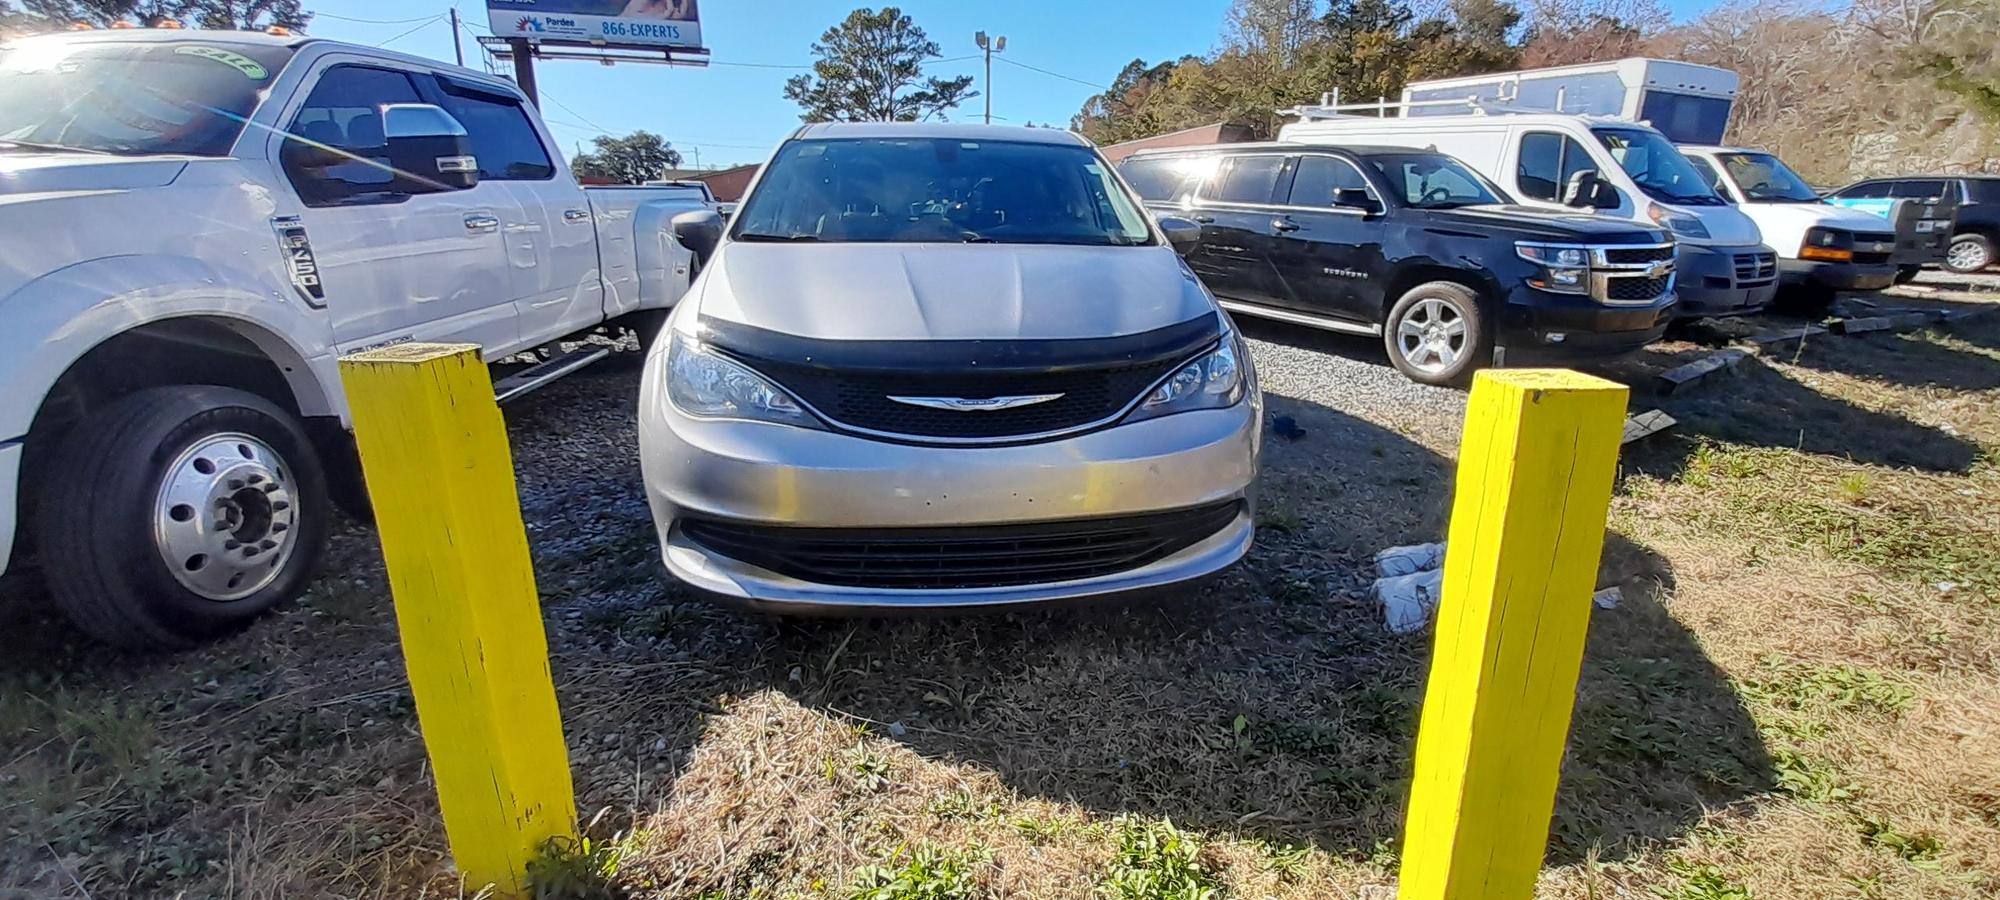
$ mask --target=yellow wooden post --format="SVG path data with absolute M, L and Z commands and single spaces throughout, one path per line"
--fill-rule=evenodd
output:
M 518 501 L 510 450 L 488 371 L 474 345 L 406 344 L 347 356 L 340 365 L 387 568 L 406 664 L 452 850 L 460 873 L 474 889 L 490 883 L 505 897 L 524 890 L 527 863 L 547 839 L 576 834 L 573 789 L 534 577 Z
M 1587 629 L 1628 393 L 1622 385 L 1563 369 L 1478 372 L 1472 390 L 1462 439 L 1433 656 L 1421 718 L 1398 890 L 1400 900 L 1513 900 L 1531 897 L 1544 854 Z

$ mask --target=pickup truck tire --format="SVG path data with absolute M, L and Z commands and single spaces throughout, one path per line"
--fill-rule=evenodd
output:
M 1946 268 L 1957 273 L 1973 273 L 1980 272 L 1995 262 L 1995 245 L 1993 240 L 1981 234 L 1968 233 L 1954 236 L 1948 248 L 1944 262 Z
M 1384 324 L 1384 345 L 1391 362 L 1410 379 L 1432 385 L 1459 385 L 1470 381 L 1473 372 L 1492 357 L 1493 334 L 1484 317 L 1477 292 L 1464 285 L 1446 280 L 1423 283 L 1407 291 L 1393 306 Z
M 263 398 L 241 390 L 217 386 L 172 386 L 144 390 L 125 396 L 88 415 L 64 437 L 56 453 L 63 466 L 43 488 L 35 525 L 44 577 L 58 606 L 83 630 L 111 645 L 140 650 L 184 649 L 235 630 L 301 590 L 314 569 L 329 528 L 330 504 L 320 461 L 299 420 Z

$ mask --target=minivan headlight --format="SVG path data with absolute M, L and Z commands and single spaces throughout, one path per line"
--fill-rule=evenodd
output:
M 1667 228 L 1678 236 L 1705 239 L 1711 237 L 1704 223 L 1698 218 L 1675 211 L 1658 204 L 1649 204 L 1648 209 L 1649 218 L 1656 224 Z
M 1135 421 L 1192 410 L 1230 407 L 1242 400 L 1245 393 L 1242 347 L 1235 334 L 1228 331 L 1215 349 L 1175 370 L 1173 374 L 1155 385 L 1128 420 Z
M 692 416 L 716 418 L 734 418 L 816 428 L 820 425 L 794 398 L 768 379 L 745 366 L 721 355 L 692 337 L 676 333 L 672 335 L 668 353 L 668 397 L 675 407 Z

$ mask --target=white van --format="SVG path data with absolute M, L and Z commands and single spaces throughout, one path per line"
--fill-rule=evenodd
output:
M 1726 316 L 1757 312 L 1769 303 L 1778 289 L 1777 254 L 1761 243 L 1757 226 L 1735 207 L 1720 198 L 1667 137 L 1647 125 L 1624 119 L 1575 114 L 1486 112 L 1474 102 L 1472 114 L 1405 116 L 1351 115 L 1326 107 L 1306 107 L 1284 111 L 1303 118 L 1280 129 L 1279 140 L 1336 145 L 1379 145 L 1432 149 L 1455 156 L 1510 191 L 1520 203 L 1552 209 L 1582 208 L 1670 229 L 1678 242 L 1677 279 L 1681 317 Z M 1380 107 L 1385 112 L 1399 112 L 1399 104 Z
M 1828 203 L 1780 159 L 1763 151 L 1735 147 L 1683 145 L 1680 149 L 1715 190 L 1757 224 L 1764 242 L 1778 252 L 1781 283 L 1826 294 L 1840 290 L 1875 290 L 1891 286 L 1899 271 L 1892 257 L 1898 244 L 1892 225 L 1881 216 Z

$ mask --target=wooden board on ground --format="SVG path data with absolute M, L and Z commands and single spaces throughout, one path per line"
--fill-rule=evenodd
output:
M 1893 315 L 1860 318 L 1838 319 L 1829 324 L 1834 334 L 1855 334 L 1882 331 L 1904 331 L 1930 324 L 1935 320 L 1931 314 L 1919 312 L 1912 312 Z
M 1749 350 L 1730 348 L 1722 350 L 1703 358 L 1664 372 L 1658 376 L 1659 389 L 1662 394 L 1671 394 L 1714 373 L 1735 365 L 1751 354 Z
M 1677 424 L 1676 420 L 1661 410 L 1652 409 L 1629 416 L 1624 423 L 1621 445 L 1629 444 L 1667 429 Z

